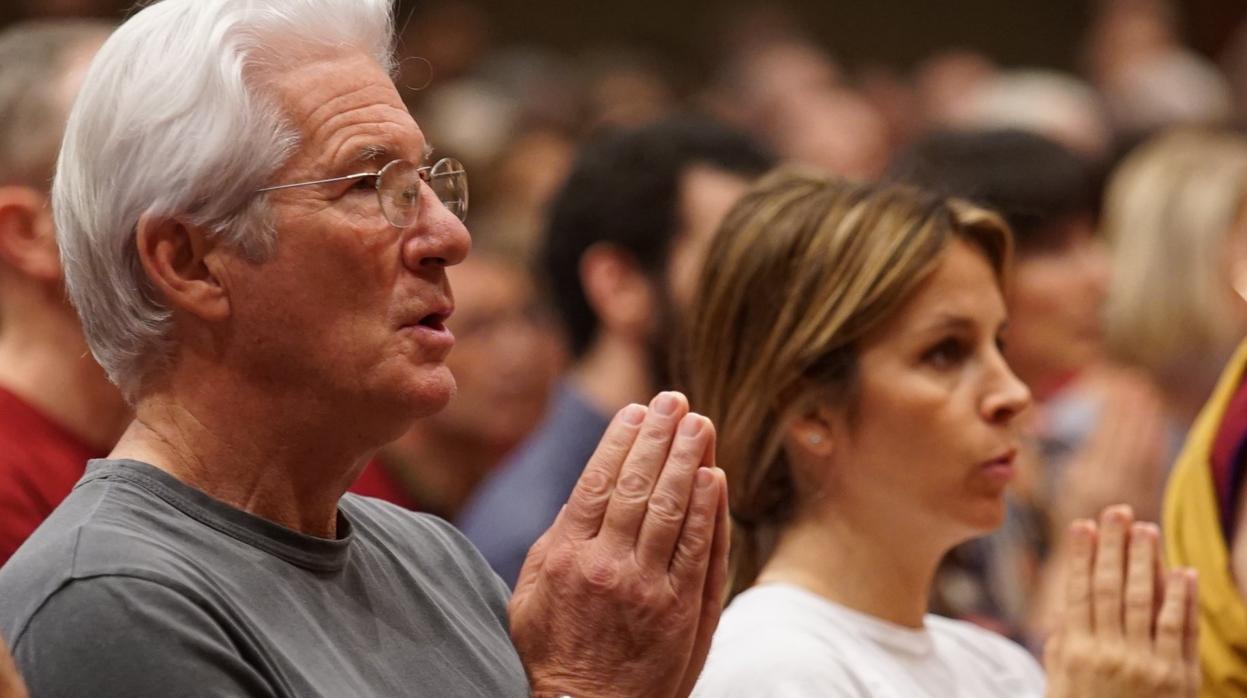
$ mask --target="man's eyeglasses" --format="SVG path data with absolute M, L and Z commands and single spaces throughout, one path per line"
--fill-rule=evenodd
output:
M 326 179 L 272 186 L 258 189 L 259 193 L 291 188 L 333 183 L 357 179 L 373 178 L 382 213 L 394 227 L 406 228 L 415 222 L 419 213 L 420 187 L 427 183 L 441 202 L 462 221 L 466 218 L 468 206 L 468 186 L 465 168 L 457 159 L 443 158 L 431 166 L 419 167 L 405 160 L 400 159 L 392 161 L 374 173 L 361 173 Z

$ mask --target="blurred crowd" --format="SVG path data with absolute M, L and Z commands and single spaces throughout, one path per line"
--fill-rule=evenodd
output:
M 683 357 L 678 345 L 702 260 L 722 217 L 752 181 L 778 163 L 802 165 L 858 181 L 904 182 L 997 211 L 1013 229 L 1015 249 L 1007 287 L 1010 322 L 1004 354 L 1035 400 L 1021 418 L 1027 436 L 1003 529 L 955 549 L 941 566 L 930 603 L 935 611 L 1001 631 L 1037 651 L 1056 621 L 1066 527 L 1116 502 L 1127 502 L 1140 519 L 1158 521 L 1169 471 L 1223 367 L 1247 332 L 1247 89 L 1247 23 L 1223 55 L 1205 56 L 1186 45 L 1176 11 L 1163 0 L 1098 0 L 1083 44 L 1070 44 L 1079 72 L 1003 65 L 976 50 L 949 46 L 908 71 L 850 68 L 782 11 L 742 9 L 726 26 L 711 79 L 694 86 L 672 80 L 662 57 L 637 47 L 570 55 L 538 46 L 496 44 L 488 13 L 466 0 L 421 3 L 402 28 L 396 85 L 438 155 L 454 156 L 471 172 L 471 258 L 449 270 L 457 310 L 446 323 L 458 342 L 448 361 L 459 388 L 447 407 L 380 451 L 354 489 L 451 520 L 465 531 L 503 578 L 513 584 L 529 547 L 554 518 L 615 410 L 675 384 Z M 96 370 L 66 369 L 86 353 L 69 313 L 56 314 L 62 283 L 33 241 L 0 243 L 0 434 L 11 444 L 35 438 L 24 402 L 68 434 L 64 461 L 106 454 L 129 415 Z M 0 565 L 81 474 L 35 468 L 13 481 L 0 471 Z M 0 164 L 16 163 L 21 124 L 0 110 Z M 30 161 L 31 172 L 0 172 L 0 185 L 45 179 L 49 162 Z M 83 25 L 75 42 L 88 56 L 104 35 Z M 58 361 L 32 348 L 34 338 L 65 351 Z M 89 3 L 67 3 L 56 14 L 87 13 Z M 43 445 L 21 457 L 53 458 Z

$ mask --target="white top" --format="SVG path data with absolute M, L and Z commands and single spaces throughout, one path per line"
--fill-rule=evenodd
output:
M 785 584 L 768 584 L 749 589 L 736 597 L 722 615 L 705 668 L 693 692 L 694 698 L 777 698 L 852 697 L 889 698 L 1042 698 L 1046 679 L 1038 663 L 1022 647 L 995 633 L 964 622 L 927 614 L 923 629 L 906 628 L 857 612 L 800 588 Z

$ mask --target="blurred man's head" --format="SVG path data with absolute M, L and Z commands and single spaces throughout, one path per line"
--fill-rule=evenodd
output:
M 655 351 L 650 370 L 661 379 L 667 363 L 662 348 L 669 339 L 672 321 L 689 303 L 704 251 L 724 214 L 755 177 L 772 166 L 772 157 L 750 138 L 705 119 L 682 117 L 632 129 L 606 133 L 585 146 L 553 204 L 540 260 L 554 303 L 568 331 L 573 356 L 583 357 L 607 334 Z
M 1102 314 L 1108 282 L 1107 258 L 1095 234 L 1099 184 L 1089 163 L 1060 145 L 1028 132 L 1002 131 L 932 133 L 913 145 L 892 164 L 891 176 L 945 195 L 966 199 L 1001 213 L 1014 231 L 1017 255 L 1010 293 L 1009 360 L 1018 374 L 1040 394 L 1051 385 L 1099 358 L 1102 348 Z
M 14 305 L 29 308 L 32 300 L 49 300 L 48 305 L 64 306 L 60 267 L 49 200 L 49 192 L 66 119 L 92 56 L 109 34 L 112 25 L 99 21 L 38 21 L 14 25 L 0 33 L 0 323 L 20 312 Z

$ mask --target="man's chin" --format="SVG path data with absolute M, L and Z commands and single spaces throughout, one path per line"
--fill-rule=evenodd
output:
M 454 396 L 457 388 L 456 382 L 449 368 L 443 364 L 439 364 L 436 368 L 419 377 L 404 396 L 407 409 L 414 419 L 426 417 L 441 411 Z

